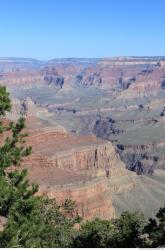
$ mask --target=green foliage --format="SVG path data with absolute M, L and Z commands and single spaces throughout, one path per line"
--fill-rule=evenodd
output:
M 6 111 L 10 111 L 11 107 L 11 103 L 9 95 L 10 94 L 6 91 L 6 87 L 2 86 L 0 86 L 0 116 L 4 116 Z
M 99 247 L 107 247 L 108 245 L 108 241 L 111 237 L 112 236 L 114 231 L 114 227 L 111 221 L 105 220 L 96 219 L 90 222 L 88 221 L 82 225 L 80 229 L 77 233 L 74 238 L 73 245 L 72 247 L 86 248 L 89 247 L 89 248 L 94 247 L 98 248 Z
M 14 204 L 18 201 L 25 200 L 32 196 L 33 195 L 38 191 L 38 187 L 36 184 L 32 184 L 30 187 L 28 180 L 26 179 L 27 171 L 25 170 L 21 170 L 23 171 L 16 171 L 9 173 L 8 172 L 5 176 L 1 176 L 0 180 L 0 215 L 7 217 L 8 217 L 10 210 Z
M 143 215 L 137 212 L 133 213 L 127 212 L 123 212 L 121 215 L 121 217 L 113 221 L 118 233 L 117 234 L 116 240 L 118 248 L 119 247 L 142 247 L 144 243 L 142 238 L 141 237 L 142 233 L 145 223 L 145 219 Z
M 119 247 L 140 247 L 144 246 L 144 239 L 141 238 L 144 222 L 143 224 L 144 219 L 143 215 L 142 215 L 138 213 L 133 213 L 125 212 L 123 213 L 122 213 L 121 217 L 110 221 L 106 220 L 95 219 L 94 221 L 88 222 L 83 225 L 79 231 L 77 236 L 75 238 L 73 247 L 99 247 L 104 248 L 104 247 L 108 248 Z
M 14 202 L 22 198 L 26 197 L 26 195 L 32 195 L 37 189 L 36 185 L 32 185 L 31 190 L 28 190 L 29 186 L 28 182 L 29 181 L 25 180 L 26 176 L 26 169 L 21 172 L 16 171 L 11 173 L 7 169 L 13 165 L 18 165 L 23 157 L 29 155 L 31 151 L 30 147 L 23 148 L 23 138 L 27 135 L 21 132 L 25 127 L 25 120 L 21 117 L 16 124 L 10 123 L 6 128 L 1 122 L 1 129 L 3 126 L 3 131 L 8 130 L 12 136 L 6 138 L 4 144 L 0 148 L 0 215 L 7 216 L 10 208 Z M 0 115 L 5 115 L 5 112 L 10 110 L 11 105 L 9 95 L 6 91 L 6 88 L 0 86 Z
M 2 86 L 0 86 L 0 119 L 3 116 L 5 116 L 6 111 L 10 111 L 11 109 L 11 103 L 10 99 L 9 94 L 6 90 L 6 87 Z M 1 122 L 0 120 L 0 133 L 4 132 L 5 130 L 5 129 L 2 123 Z
M 46 197 L 38 197 L 32 196 L 27 199 L 23 199 L 19 200 L 14 204 L 10 210 L 10 215 L 6 226 L 0 238 L 2 247 L 68 247 L 71 245 L 74 232 L 73 226 L 76 222 L 76 218 L 72 219 L 66 217 L 63 213 L 63 206 L 59 206 L 53 199 L 49 199 Z
M 31 152 L 31 147 L 26 147 L 25 149 L 22 145 L 24 142 L 24 137 L 26 137 L 28 135 L 20 132 L 25 128 L 25 122 L 24 118 L 20 118 L 16 124 L 11 124 L 11 129 L 10 129 L 12 134 L 11 137 L 7 137 L 3 146 L 1 147 L 0 148 L 0 175 L 6 174 L 5 173 L 5 169 L 13 165 L 18 165 L 23 157 L 29 155 Z
M 150 245 L 152 247 L 165 247 L 165 206 L 164 208 L 160 208 L 159 212 L 156 214 L 156 218 L 154 219 L 150 219 L 148 224 L 145 228 L 145 232 L 149 235 Z

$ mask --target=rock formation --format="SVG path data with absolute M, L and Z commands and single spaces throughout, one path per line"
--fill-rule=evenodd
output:
M 44 193 L 51 197 L 55 197 L 57 200 L 62 201 L 66 198 L 70 198 L 76 201 L 78 212 L 89 219 L 95 216 L 99 216 L 103 218 L 110 218 L 115 216 L 115 211 L 112 203 L 109 182 L 118 176 L 126 177 L 128 172 L 110 142 L 104 141 L 93 136 L 80 137 L 69 135 L 63 128 L 53 128 L 49 127 L 29 131 L 29 136 L 27 144 L 32 146 L 33 150 L 33 154 L 22 161 L 22 167 L 27 167 L 28 169 L 30 180 L 36 182 L 40 185 L 39 194 L 43 194 Z M 126 188 L 128 189 L 134 187 L 134 183 L 130 176 L 128 179 L 129 187 L 124 184 L 124 185 L 120 187 L 120 191 Z

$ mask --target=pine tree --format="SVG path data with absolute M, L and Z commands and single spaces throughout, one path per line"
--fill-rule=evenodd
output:
M 156 218 L 150 218 L 148 223 L 144 231 L 148 234 L 150 242 L 150 246 L 155 248 L 156 247 L 165 247 L 165 207 L 161 208 L 160 209 L 156 215 Z

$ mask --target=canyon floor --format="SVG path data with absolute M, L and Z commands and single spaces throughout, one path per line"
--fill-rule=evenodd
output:
M 15 120 L 21 116 L 25 116 L 27 120 L 27 128 L 29 135 L 27 144 L 33 146 L 33 154 L 23 161 L 22 166 L 28 168 L 30 180 L 40 184 L 39 194 L 44 193 L 61 201 L 69 197 L 76 201 L 79 213 L 89 219 L 95 216 L 110 218 L 117 216 L 124 210 L 137 211 L 143 212 L 147 217 L 154 216 L 155 212 L 165 203 L 165 92 L 165 57 L 126 57 L 125 58 L 101 59 L 71 59 L 51 60 L 46 62 L 7 58 L 0 59 L 0 85 L 6 85 L 12 97 L 13 107 L 11 112 L 6 116 L 10 119 Z

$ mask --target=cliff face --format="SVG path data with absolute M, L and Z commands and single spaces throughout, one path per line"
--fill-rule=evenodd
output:
M 122 161 L 125 163 L 127 168 L 140 174 L 154 174 L 155 169 L 165 169 L 164 166 L 165 161 L 164 152 L 165 145 L 164 136 L 164 117 L 159 116 L 155 118 L 149 118 L 143 117 L 141 111 L 141 119 L 137 119 L 135 114 L 133 120 L 120 120 L 110 123 L 108 118 L 100 119 L 100 123 L 96 122 L 92 131 L 99 137 L 113 141 L 114 145 L 116 145 L 117 149 Z M 125 128 L 124 132 L 120 129 L 122 124 Z
M 35 153 L 36 154 L 44 156 L 47 158 L 48 165 L 50 165 L 55 168 L 61 168 L 67 170 L 71 170 L 75 171 L 86 170 L 93 176 L 105 176 L 107 171 L 109 171 L 109 175 L 112 176 L 117 174 L 124 169 L 124 164 L 121 162 L 119 157 L 116 153 L 111 143 L 110 142 L 106 142 L 93 136 L 87 136 L 79 137 L 72 135 L 67 134 L 54 129 L 45 128 L 39 132 L 31 131 L 32 135 L 29 136 L 28 140 L 28 144 L 32 146 Z
M 0 82 L 0 84 L 5 85 L 11 87 L 21 86 L 24 87 L 32 87 L 34 83 L 40 84 L 43 80 L 43 78 L 41 74 L 37 70 L 35 71 L 30 71 L 25 70 L 27 71 L 23 71 L 9 72 L 1 73 Z
M 144 95 L 153 95 L 162 89 L 164 89 L 165 87 L 165 66 L 161 64 L 160 65 L 152 69 L 148 69 L 144 70 L 138 74 L 136 76 L 133 83 L 130 85 L 129 89 L 125 91 L 121 94 L 120 98 L 122 98 L 126 97 L 131 98 Z
M 71 135 L 61 128 L 57 129 L 51 127 L 42 129 L 29 131 L 28 145 L 31 145 L 33 149 L 32 155 L 23 160 L 22 167 L 27 167 L 28 169 L 30 180 L 36 182 L 40 185 L 39 194 L 43 194 L 44 193 L 51 197 L 53 197 L 62 202 L 65 198 L 70 198 L 76 201 L 78 212 L 87 219 L 97 216 L 104 218 L 111 218 L 115 216 L 115 211 L 112 203 L 111 196 L 112 192 L 122 192 L 122 190 L 133 188 L 134 184 L 133 180 L 128 177 L 128 172 L 125 168 L 125 166 L 114 149 L 111 143 L 104 141 L 93 136 L 79 137 Z M 124 181 L 122 185 L 118 185 L 110 188 L 109 184 L 113 179 L 118 177 L 127 178 L 127 185 Z
M 133 80 L 135 75 L 142 70 L 144 66 L 134 65 L 135 66 L 129 68 L 128 66 L 122 65 L 108 65 L 100 64 L 96 66 L 98 67 L 89 67 L 84 70 L 82 74 L 77 78 L 80 83 L 85 86 L 94 86 L 99 88 L 102 89 L 120 90 L 127 89 Z
M 64 200 L 69 198 L 75 201 L 76 201 L 77 209 L 78 213 L 84 217 L 86 219 L 90 219 L 95 217 L 104 218 L 110 218 L 115 217 L 115 210 L 112 203 L 110 194 L 106 179 L 102 178 L 98 179 L 92 179 L 87 181 L 83 181 L 76 183 L 69 184 L 63 185 L 46 186 L 42 185 L 39 191 L 39 195 L 44 193 L 48 195 L 49 197 L 53 198 L 55 197 L 59 202 L 63 202 Z
M 84 66 L 79 64 L 75 65 L 69 64 L 62 64 L 56 63 L 58 64 L 52 64 L 45 66 L 37 68 L 38 67 L 31 68 L 25 67 L 25 69 L 18 65 L 18 69 L 16 71 L 13 67 L 13 70 L 10 69 L 10 65 L 8 70 L 0 71 L 0 84 L 8 86 L 9 88 L 16 87 L 20 86 L 24 88 L 29 88 L 37 85 L 37 86 L 41 84 L 50 85 L 59 89 L 63 87 L 64 83 L 68 84 L 67 83 L 71 80 L 73 81 L 78 74 L 83 70 Z M 1 60 L 0 62 L 0 69 L 1 67 Z
M 95 86 L 102 89 L 112 89 L 117 91 L 120 90 L 125 90 L 129 89 L 138 94 L 141 90 L 141 92 L 147 91 L 151 92 L 155 87 L 159 88 L 162 80 L 161 78 L 164 77 L 164 70 L 163 66 L 165 61 L 161 61 L 160 62 L 161 58 L 137 58 L 131 57 L 129 59 L 128 57 L 124 58 L 103 59 L 95 66 L 87 67 L 78 77 L 77 79 L 81 84 L 86 86 L 91 85 Z
M 127 168 L 133 171 L 135 171 L 139 174 L 148 174 L 152 175 L 155 171 L 155 169 L 165 169 L 164 165 L 165 161 L 165 158 L 163 153 L 164 151 L 165 143 L 163 140 L 162 142 L 156 143 L 157 142 L 146 144 L 136 144 L 118 145 L 118 152 L 122 160 L 126 164 Z

